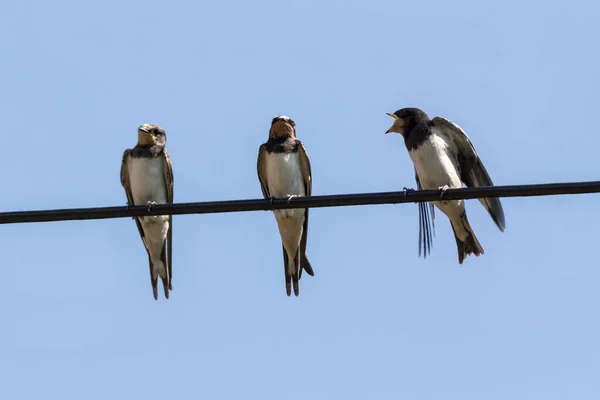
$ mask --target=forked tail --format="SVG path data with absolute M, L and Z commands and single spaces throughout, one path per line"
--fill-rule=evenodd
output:
M 293 260 L 290 260 L 284 247 L 283 246 L 284 265 L 284 269 L 286 284 L 286 290 L 287 296 L 291 296 L 292 284 L 293 286 L 295 296 L 299 296 L 299 279 L 301 274 L 300 259 L 300 249 L 298 248 L 295 256 Z M 311 270 L 312 273 L 312 267 Z

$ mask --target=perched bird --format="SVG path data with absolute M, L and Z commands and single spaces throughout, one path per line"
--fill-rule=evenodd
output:
M 120 173 L 121 183 L 125 190 L 129 206 L 147 205 L 149 210 L 156 204 L 169 204 L 173 202 L 173 172 L 169 155 L 165 147 L 166 141 L 165 131 L 157 125 L 149 124 L 143 124 L 138 129 L 138 144 L 133 148 L 124 151 Z M 165 298 L 169 299 L 169 290 L 172 290 L 172 215 L 167 215 L 134 217 L 141 238 L 148 254 L 151 281 L 154 298 L 158 300 L 157 285 L 157 280 L 160 275 L 163 285 Z
M 386 133 L 395 132 L 402 135 L 410 157 L 415 167 L 415 175 L 418 189 L 440 190 L 442 199 L 443 192 L 449 188 L 461 188 L 463 181 L 468 187 L 493 186 L 493 183 L 467 135 L 458 125 L 442 117 L 429 118 L 422 110 L 415 108 L 403 108 L 389 115 L 395 120 Z M 451 223 L 457 244 L 459 264 L 462 264 L 465 257 L 471 254 L 478 256 L 485 252 L 474 234 L 467 217 L 464 200 L 441 200 L 432 203 L 447 216 Z M 425 255 L 430 250 L 432 229 L 430 225 L 429 212 L 433 223 L 433 206 L 420 203 L 419 216 L 420 223 L 419 238 L 419 254 L 423 246 Z M 500 230 L 504 232 L 505 222 L 503 208 L 498 198 L 481 198 L 480 201 Z
M 275 116 L 272 121 L 268 141 L 262 144 L 259 149 L 257 164 L 258 176 L 264 198 L 289 198 L 304 196 L 310 196 L 312 192 L 312 178 L 310 162 L 304 144 L 296 138 L 295 122 L 287 116 Z M 306 251 L 309 209 L 283 209 L 274 211 L 282 242 L 287 295 L 291 296 L 291 284 L 293 283 L 295 296 L 299 295 L 298 281 L 301 277 L 303 268 L 309 275 L 314 276 L 314 272 L 306 255 Z

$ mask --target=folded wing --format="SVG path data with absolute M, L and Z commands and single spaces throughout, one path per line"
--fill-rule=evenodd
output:
M 461 180 L 469 187 L 494 186 L 490 177 L 467 135 L 458 125 L 442 117 L 435 117 L 432 121 L 433 125 L 445 134 L 450 141 L 457 149 Z M 500 230 L 504 232 L 505 226 L 505 217 L 501 203 L 498 198 L 479 198 L 480 201 Z
M 167 203 L 172 205 L 174 197 L 174 179 L 172 166 L 170 158 L 166 148 L 163 151 L 163 158 L 164 166 L 163 170 L 167 193 Z M 172 278 L 172 244 L 173 224 L 173 220 L 172 215 L 169 215 L 169 229 L 167 233 L 167 244 L 168 273 L 169 279 L 169 290 L 172 290 L 172 286 L 171 282 Z
M 267 177 L 267 172 L 265 159 L 266 153 L 267 155 L 266 148 L 266 144 L 262 144 L 259 148 L 257 163 L 257 168 L 258 178 L 261 185 L 261 189 L 264 197 L 266 199 L 271 197 L 268 190 Z

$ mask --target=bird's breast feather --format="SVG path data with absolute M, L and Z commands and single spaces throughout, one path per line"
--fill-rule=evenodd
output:
M 130 158 L 129 163 L 130 185 L 135 204 L 139 205 L 149 201 L 154 201 L 158 203 L 166 203 L 166 185 L 164 179 L 164 167 L 163 160 L 159 157 L 154 157 L 150 158 L 144 157 L 139 158 Z
M 453 187 L 460 186 L 460 179 L 457 167 L 456 161 L 452 154 L 452 149 L 444 137 L 440 135 L 432 134 L 416 149 L 409 151 L 409 155 L 414 164 L 422 186 L 425 189 L 436 189 L 442 186 L 447 185 Z
M 266 155 L 267 184 L 271 196 L 276 197 L 284 197 L 290 195 L 305 195 L 304 180 L 298 153 L 270 153 Z

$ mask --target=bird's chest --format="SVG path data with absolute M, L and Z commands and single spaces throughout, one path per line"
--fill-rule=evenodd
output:
M 135 205 L 145 204 L 149 201 L 154 201 L 158 203 L 166 203 L 166 187 L 164 177 L 164 167 L 162 157 L 144 158 L 130 158 L 129 163 L 129 174 L 131 189 Z
M 267 186 L 272 197 L 285 197 L 289 195 L 306 195 L 299 157 L 297 153 L 269 153 L 266 157 L 266 165 L 268 180 Z
M 447 185 L 453 187 L 460 187 L 461 183 L 457 167 L 456 161 L 450 154 L 450 149 L 446 141 L 441 137 L 434 135 L 430 135 L 416 150 L 409 151 L 409 155 L 414 165 L 423 189 L 437 189 L 441 186 Z

